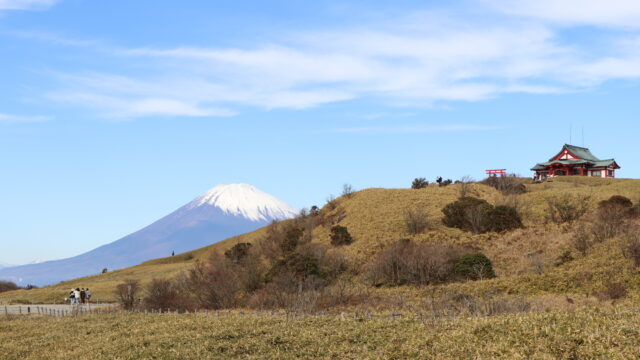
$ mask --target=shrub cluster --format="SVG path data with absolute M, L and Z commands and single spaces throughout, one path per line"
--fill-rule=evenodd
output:
M 478 234 L 488 232 L 499 232 L 522 227 L 522 222 L 520 216 L 514 208 L 502 205 L 494 206 L 484 200 L 472 197 L 462 197 L 456 201 L 445 206 L 442 210 L 444 214 L 443 222 L 446 226 L 457 228 Z
M 640 239 L 638 239 L 636 244 L 636 235 L 638 231 L 633 225 L 632 220 L 635 216 L 634 204 L 627 198 L 616 194 L 607 200 L 599 202 L 597 207 L 589 224 L 581 224 L 573 235 L 572 242 L 573 247 L 580 253 L 585 256 L 590 248 L 596 243 L 617 237 L 621 237 L 621 247 L 625 257 L 632 259 L 636 263 L 636 256 L 638 259 L 636 264 L 640 265 Z
M 474 254 L 465 254 L 459 259 L 454 268 L 456 274 L 464 278 L 472 280 L 481 280 L 495 277 L 496 276 L 493 269 L 491 261 L 482 253 L 476 253 Z
M 314 303 L 309 299 L 315 298 L 343 272 L 347 269 L 346 261 L 336 248 L 331 250 L 328 246 L 301 242 L 304 231 L 296 225 L 300 224 L 294 221 L 287 226 L 272 224 L 268 230 L 266 236 L 254 244 L 248 243 L 237 243 L 223 254 L 213 253 L 206 259 L 197 261 L 193 268 L 186 274 L 173 279 L 155 279 L 145 287 L 140 305 L 144 309 L 159 311 L 183 311 L 193 309 L 218 309 L 233 308 L 245 306 L 257 308 L 287 308 Z M 136 294 L 140 289 L 136 283 L 118 285 L 118 293 L 124 307 L 130 309 L 137 305 Z M 340 230 L 340 243 L 344 242 L 345 233 Z
M 18 290 L 22 288 L 21 287 L 14 283 L 9 281 L 0 281 L 0 293 L 8 291 Z
M 596 212 L 596 217 L 593 226 L 593 233 L 596 241 L 603 241 L 617 236 L 624 232 L 628 225 L 628 220 L 635 216 L 634 212 L 632 200 L 617 194 L 606 200 L 599 202 Z
M 510 175 L 491 176 L 481 182 L 484 184 L 493 187 L 507 196 L 511 194 L 516 195 L 526 193 L 527 189 L 523 181 L 514 174 L 508 174 Z
M 417 244 L 408 239 L 402 239 L 388 246 L 378 253 L 367 269 L 366 276 L 371 283 L 376 286 L 386 285 L 391 286 L 396 286 L 409 284 L 414 285 L 428 285 L 442 283 L 459 279 L 470 279 L 474 280 L 486 278 L 495 277 L 491 263 L 487 257 L 481 254 L 467 254 L 464 248 L 452 246 L 424 244 Z
M 578 220 L 588 212 L 591 199 L 590 196 L 582 195 L 563 194 L 563 195 L 547 199 L 548 217 L 552 222 L 559 223 L 570 223 Z
M 426 188 L 429 184 L 426 178 L 422 177 L 420 178 L 415 178 L 412 183 L 411 188 L 414 189 L 419 189 Z
M 353 243 L 353 239 L 346 227 L 338 225 L 331 227 L 331 232 L 330 236 L 332 245 L 337 246 L 349 245 Z

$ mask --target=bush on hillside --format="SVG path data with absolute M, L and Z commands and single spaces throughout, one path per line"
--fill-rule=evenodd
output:
M 596 220 L 593 226 L 593 232 L 597 241 L 603 241 L 617 236 L 623 232 L 628 226 L 627 222 L 632 214 L 632 202 L 628 198 L 618 195 L 614 195 L 610 199 L 599 202 L 596 214 Z
M 487 201 L 471 197 L 463 197 L 454 202 L 447 205 L 441 210 L 444 214 L 443 222 L 446 226 L 479 233 L 484 231 L 484 219 L 487 213 L 491 210 L 491 206 Z
M 422 177 L 420 178 L 415 178 L 412 183 L 411 188 L 414 189 L 419 189 L 426 188 L 429 184 L 426 178 Z
M 520 217 L 516 210 L 507 206 L 493 206 L 484 200 L 471 197 L 462 197 L 456 201 L 445 206 L 442 211 L 444 214 L 443 222 L 446 226 L 476 233 L 477 234 L 490 231 L 499 232 L 522 227 L 522 222 Z
M 367 270 L 366 275 L 369 281 L 374 285 L 379 286 L 383 285 L 396 286 L 408 284 L 417 285 L 426 285 L 446 282 L 450 280 L 454 274 L 454 265 L 458 260 L 463 252 L 462 248 L 440 245 L 416 244 L 408 239 L 403 239 L 387 246 L 377 254 Z
M 215 309 L 229 308 L 238 305 L 237 301 L 244 290 L 240 267 L 235 265 L 225 257 L 221 256 L 217 253 L 213 253 L 207 260 L 197 262 L 187 275 L 186 284 L 190 291 L 198 308 Z
M 136 280 L 126 280 L 126 281 L 116 286 L 116 296 L 119 302 L 123 309 L 128 310 L 132 310 L 135 306 L 137 302 L 137 295 L 140 289 L 139 282 Z
M 336 250 L 320 244 L 306 244 L 301 246 L 294 252 L 275 262 L 265 276 L 267 282 L 264 287 L 252 293 L 247 303 L 249 307 L 262 309 L 275 308 L 285 308 L 295 311 L 305 312 L 317 307 L 318 302 L 326 286 L 330 285 L 341 273 L 347 269 L 347 264 L 343 256 Z
M 181 284 L 178 279 L 153 279 L 145 288 L 145 296 L 142 301 L 143 308 L 150 311 L 166 312 L 175 311 L 182 312 L 189 309 L 190 299 L 188 297 L 189 292 Z
M 632 227 L 632 228 L 625 232 L 621 239 L 621 249 L 624 257 L 628 259 L 632 260 L 635 267 L 640 267 L 640 229 L 636 227 Z
M 514 174 L 508 174 L 510 175 L 491 176 L 481 182 L 487 185 L 493 187 L 499 191 L 506 195 L 517 195 L 521 194 L 526 193 L 527 190 L 525 184 Z
M 312 298 L 326 286 L 331 284 L 347 267 L 347 263 L 339 250 L 325 245 L 311 243 L 299 244 L 283 252 L 281 240 L 287 237 L 287 232 L 291 238 L 299 238 L 301 231 L 289 231 L 297 227 L 290 227 L 286 232 L 282 226 L 276 226 L 263 238 L 250 247 L 238 247 L 241 251 L 233 251 L 229 254 L 243 253 L 239 261 L 237 256 L 222 256 L 217 253 L 211 254 L 209 258 L 197 262 L 189 272 L 184 281 L 178 281 L 174 284 L 178 290 L 183 282 L 190 296 L 181 300 L 185 308 L 192 307 L 202 309 L 220 309 L 246 306 L 263 309 L 276 307 L 301 309 L 302 303 Z M 167 285 L 158 290 L 173 289 Z M 171 292 L 167 290 L 167 298 L 171 298 Z M 271 255 L 266 257 L 265 250 Z M 170 304 L 164 303 L 163 308 Z M 151 304 L 156 307 L 161 304 Z
M 300 246 L 297 250 L 298 253 L 304 256 L 311 256 L 317 259 L 320 273 L 323 278 L 330 280 L 336 279 L 340 274 L 347 270 L 348 266 L 348 262 L 344 255 L 338 249 L 332 249 L 326 245 L 314 243 L 310 243 Z
M 488 231 L 499 232 L 517 228 L 521 228 L 523 225 L 520 217 L 518 213 L 514 208 L 502 205 L 500 205 L 492 208 L 487 214 L 486 226 Z
M 300 245 L 311 241 L 312 233 L 318 219 L 312 216 L 299 217 L 288 223 L 279 223 L 270 225 L 267 229 L 266 235 L 256 243 L 256 253 L 265 255 L 270 262 L 280 258 L 285 254 L 292 252 Z
M 353 243 L 353 239 L 346 227 L 337 225 L 332 227 L 330 236 L 332 245 L 337 246 L 349 245 Z
M 595 294 L 600 300 L 616 300 L 621 299 L 627 296 L 628 291 L 624 283 L 620 282 L 615 282 L 610 280 L 605 282 L 601 290 Z
M 284 254 L 289 253 L 294 251 L 298 245 L 303 235 L 303 230 L 296 227 L 292 227 L 287 230 L 282 240 L 280 245 L 281 249 Z
M 286 274 L 292 275 L 296 280 L 301 281 L 313 276 L 322 277 L 318 263 L 318 259 L 314 255 L 308 254 L 304 255 L 299 253 L 292 253 L 281 259 L 274 264 L 267 274 L 267 279 L 270 281 L 279 276 Z
M 252 246 L 252 243 L 238 243 L 224 253 L 226 258 L 237 264 L 247 257 Z
M 0 293 L 10 291 L 17 290 L 21 289 L 18 285 L 12 282 L 8 281 L 0 281 Z
M 570 223 L 580 219 L 589 209 L 591 197 L 586 195 L 580 195 L 565 194 L 550 198 L 547 197 L 548 219 L 556 223 Z
M 492 278 L 496 276 L 490 260 L 482 253 L 478 253 L 474 254 L 467 254 L 462 256 L 455 265 L 454 269 L 457 275 L 470 280 L 480 280 Z
M 404 213 L 404 217 L 405 225 L 407 232 L 411 235 L 416 235 L 422 233 L 429 228 L 429 221 L 428 214 L 424 211 L 420 209 L 407 209 Z
M 584 257 L 587 254 L 588 250 L 592 245 L 592 236 L 585 226 L 579 226 L 572 238 L 571 241 L 572 246 Z

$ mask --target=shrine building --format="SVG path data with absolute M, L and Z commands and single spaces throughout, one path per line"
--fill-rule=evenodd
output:
M 534 176 L 536 180 L 543 180 L 550 177 L 561 176 L 587 176 L 607 178 L 615 178 L 615 170 L 621 169 L 614 159 L 601 160 L 594 156 L 588 148 L 581 147 L 565 144 L 559 153 L 546 162 L 536 164 L 531 170 L 536 172 Z

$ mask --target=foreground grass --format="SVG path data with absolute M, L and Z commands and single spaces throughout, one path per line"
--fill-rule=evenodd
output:
M 392 321 L 387 318 L 342 321 L 332 317 L 308 317 L 296 320 L 287 320 L 277 317 L 260 317 L 252 315 L 215 317 L 191 314 L 183 315 L 131 314 L 121 313 L 59 319 L 40 317 L 27 317 L 0 320 L 0 354 L 3 359 L 64 359 L 82 357 L 105 359 L 143 359 L 275 358 L 282 359 L 307 358 L 327 358 L 350 359 L 374 358 L 397 359 L 413 358 L 426 359 L 589 359 L 593 358 L 622 359 L 640 358 L 640 315 L 637 308 L 626 307 L 586 308 L 570 312 L 557 311 L 540 313 L 514 314 L 485 318 L 443 318 L 430 320 L 425 324 L 416 319 Z

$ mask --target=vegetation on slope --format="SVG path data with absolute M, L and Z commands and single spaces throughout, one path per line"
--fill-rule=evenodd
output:
M 525 193 L 518 195 L 488 185 L 463 183 L 445 187 L 429 186 L 417 189 L 369 189 L 349 194 L 329 203 L 320 210 L 323 223 L 307 232 L 311 243 L 332 247 L 332 229 L 338 226 L 347 229 L 353 243 L 340 247 L 340 252 L 348 259 L 350 270 L 341 277 L 356 287 L 366 282 L 364 269 L 376 255 L 391 244 L 406 238 L 417 244 L 430 244 L 446 246 L 461 246 L 484 254 L 491 260 L 496 279 L 438 285 L 434 291 L 442 292 L 536 294 L 582 294 L 600 291 L 613 276 L 632 290 L 632 296 L 640 287 L 637 272 L 632 262 L 625 258 L 618 238 L 594 241 L 583 255 L 574 245 L 575 235 L 584 224 L 580 222 L 555 222 L 549 217 L 551 200 L 572 197 L 585 199 L 589 213 L 583 216 L 585 222 L 593 221 L 598 202 L 618 194 L 634 200 L 640 199 L 640 180 L 566 177 L 542 184 L 527 184 Z M 192 268 L 197 260 L 205 260 L 213 250 L 222 253 L 238 243 L 256 243 L 265 238 L 269 229 L 265 228 L 189 253 L 152 261 L 130 268 L 62 283 L 42 289 L 9 292 L 0 295 L 1 300 L 40 302 L 60 302 L 71 287 L 90 287 L 96 299 L 114 301 L 114 288 L 125 279 L 140 280 L 144 286 L 154 278 L 173 277 Z M 445 226 L 442 222 L 442 208 L 458 199 L 462 194 L 485 200 L 493 206 L 509 206 L 515 208 L 522 220 L 523 228 L 503 233 L 492 232 L 476 234 Z M 426 224 L 417 228 L 408 226 L 408 212 L 424 214 Z M 411 286 L 393 290 L 412 294 L 416 292 Z M 383 294 L 387 290 L 374 288 L 371 292 Z

